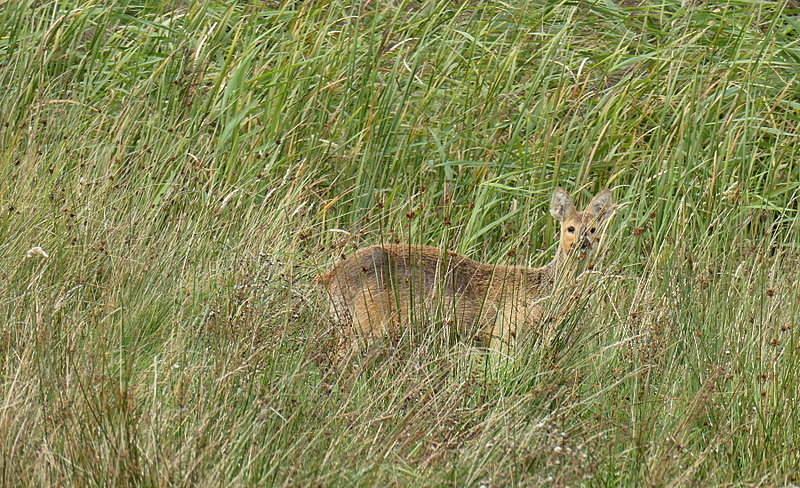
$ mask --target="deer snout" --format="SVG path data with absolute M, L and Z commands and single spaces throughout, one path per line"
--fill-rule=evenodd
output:
M 592 241 L 590 237 L 590 236 L 586 235 L 581 236 L 580 243 L 581 249 L 590 249 L 592 246 Z

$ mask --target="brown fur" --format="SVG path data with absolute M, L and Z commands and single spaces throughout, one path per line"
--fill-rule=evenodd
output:
M 329 293 L 332 317 L 346 330 L 345 342 L 355 343 L 355 334 L 367 339 L 400 332 L 403 327 L 421 318 L 436 318 L 487 345 L 494 340 L 510 341 L 520 329 L 530 328 L 540 320 L 542 313 L 542 301 L 551 293 L 557 278 L 573 250 L 582 257 L 587 256 L 601 236 L 600 226 L 610 216 L 612 209 L 611 195 L 607 190 L 598 194 L 582 213 L 577 211 L 565 191 L 559 188 L 553 192 L 550 210 L 552 215 L 561 222 L 559 246 L 554 259 L 543 267 L 533 268 L 484 264 L 455 253 L 432 247 L 406 244 L 372 246 L 361 249 L 314 280 Z

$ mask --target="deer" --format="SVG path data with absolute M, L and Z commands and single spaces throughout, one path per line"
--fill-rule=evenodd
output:
M 454 326 L 474 338 L 475 342 L 490 349 L 512 342 L 520 332 L 536 326 L 542 319 L 544 302 L 553 292 L 557 282 L 586 262 L 597 247 L 613 209 L 612 193 L 606 189 L 598 193 L 583 211 L 578 211 L 568 193 L 562 188 L 556 188 L 551 196 L 550 213 L 560 224 L 556 254 L 549 263 L 540 267 L 511 266 L 482 263 L 453 252 L 435 247 L 407 244 L 378 244 L 362 248 L 316 277 L 314 283 L 322 288 L 327 295 L 332 319 L 343 332 L 335 355 L 342 360 L 347 349 L 360 350 L 360 346 L 382 336 L 391 336 L 402 332 L 420 318 L 435 317 L 447 326 Z

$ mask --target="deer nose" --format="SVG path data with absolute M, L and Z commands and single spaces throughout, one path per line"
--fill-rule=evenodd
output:
M 592 244 L 590 237 L 587 235 L 583 235 L 581 239 L 581 248 L 584 249 L 591 248 Z

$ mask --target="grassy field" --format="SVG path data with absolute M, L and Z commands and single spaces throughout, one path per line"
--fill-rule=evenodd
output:
M 800 224 L 800 10 L 793 2 L 566 1 L 164 2 L 91 2 L 12 0 L 0 5 L 0 433 L 0 485 L 7 486 L 679 486 L 780 486 L 800 483 Z M 550 191 L 560 184 L 584 204 L 595 191 L 611 187 L 618 205 L 602 258 L 591 277 L 594 289 L 565 314 L 557 338 L 545 348 L 524 340 L 509 356 L 491 362 L 467 345 L 437 343 L 435 323 L 421 340 L 405 340 L 344 376 L 325 369 L 326 305 L 310 279 L 357 247 L 386 241 L 442 246 L 490 263 L 541 265 L 554 253 L 556 225 L 546 210 Z M 38 245 L 50 256 L 25 255 Z

